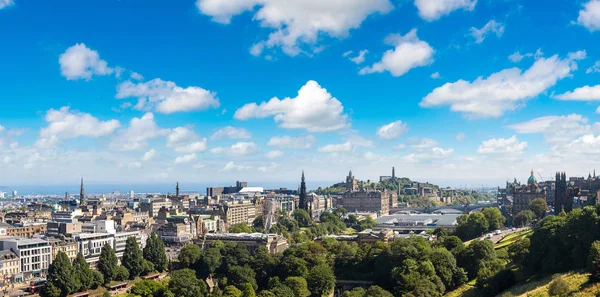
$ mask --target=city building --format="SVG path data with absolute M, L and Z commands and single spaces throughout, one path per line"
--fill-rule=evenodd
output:
M 161 198 L 157 199 L 143 200 L 140 204 L 140 210 L 143 212 L 147 212 L 149 216 L 149 217 L 153 217 L 157 216 L 161 208 L 163 208 L 163 207 L 167 209 L 171 207 L 171 200 L 169 199 L 164 198 Z
M 76 241 L 72 238 L 63 238 L 63 239 L 48 237 L 48 242 L 52 248 L 51 250 L 52 254 L 52 260 L 54 261 L 58 252 L 64 252 L 72 262 L 76 258 L 78 251 L 78 246 Z
M 247 199 L 241 200 L 236 200 L 229 202 L 225 203 L 223 207 L 224 215 L 224 220 L 228 227 L 229 226 L 239 223 L 251 224 L 256 217 L 262 213 L 262 199 L 258 199 L 251 200 Z
M 212 241 L 228 242 L 237 243 L 247 248 L 252 254 L 258 247 L 263 246 L 268 250 L 270 254 L 276 254 L 282 252 L 290 246 L 287 241 L 283 236 L 275 234 L 251 233 L 224 233 L 220 234 L 206 234 L 194 242 L 200 246 L 203 250 L 211 246 Z
M 345 185 L 348 192 L 351 192 L 358 191 L 358 180 L 356 180 L 352 173 L 352 171 L 349 171 L 349 175 L 346 177 L 346 181 Z
M 237 193 L 243 188 L 248 186 L 248 182 L 244 182 L 236 181 L 236 185 L 235 186 L 223 187 L 207 187 L 206 194 L 209 197 L 216 197 L 225 194 L 232 194 Z
M 82 232 L 83 223 L 79 222 L 47 222 L 47 236 L 57 237 L 62 236 L 69 237 L 73 237 L 73 234 Z
M 6 229 L 6 235 L 9 236 L 28 237 L 32 237 L 35 235 L 45 234 L 47 232 L 47 228 L 46 223 L 25 223 L 21 224 L 16 224 Z
M 0 273 L 5 283 L 8 282 L 12 282 L 17 281 L 14 276 L 21 275 L 21 265 L 19 257 L 15 252 L 8 250 L 0 251 Z
M 37 238 L 27 238 L 12 236 L 10 237 L 0 238 L 0 250 L 5 251 L 12 251 L 20 258 L 20 265 L 21 275 L 17 275 L 16 278 L 25 279 L 47 275 L 48 268 L 51 263 L 51 247 L 48 242 L 48 241 Z
M 514 183 L 511 185 L 507 185 L 508 192 L 512 194 L 512 214 L 515 215 L 523 210 L 528 209 L 530 203 L 535 199 L 540 198 L 545 200 L 546 196 L 545 189 L 538 186 L 537 181 L 532 170 L 529 178 L 526 185 L 522 185 L 519 183 Z
M 390 196 L 394 194 L 386 190 L 369 190 L 363 189 L 360 191 L 349 191 L 344 194 L 342 200 L 342 206 L 350 212 L 377 212 L 380 216 L 389 214 L 390 204 Z

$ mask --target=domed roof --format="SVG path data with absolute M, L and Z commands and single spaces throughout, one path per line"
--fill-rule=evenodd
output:
M 537 181 L 534 175 L 534 173 L 532 169 L 531 174 L 529 178 L 527 183 L 529 184 L 533 184 L 537 183 Z

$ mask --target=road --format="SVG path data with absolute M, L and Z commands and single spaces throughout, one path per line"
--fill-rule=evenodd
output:
M 486 239 L 490 240 L 495 244 L 505 237 L 511 234 L 517 233 L 530 229 L 529 227 L 525 227 L 523 228 L 516 228 L 516 229 L 512 231 L 508 230 L 510 229 L 502 230 L 502 233 L 497 235 L 495 233 L 491 238 L 487 238 L 487 234 L 479 238 L 482 239 Z

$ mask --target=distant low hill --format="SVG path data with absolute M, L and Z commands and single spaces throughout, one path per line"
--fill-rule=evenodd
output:
M 440 186 L 426 182 L 422 182 L 414 181 L 406 177 L 398 178 L 386 180 L 379 182 L 374 182 L 369 180 L 363 181 L 358 180 L 359 184 L 362 182 L 365 188 L 370 189 L 384 189 L 395 192 L 399 192 L 399 202 L 407 202 L 414 206 L 428 206 L 439 205 L 440 203 L 429 199 L 425 197 L 420 197 L 404 190 L 405 188 L 410 187 L 416 183 L 420 183 L 422 187 L 428 187 L 432 189 L 436 192 L 440 191 Z M 489 199 L 487 195 L 467 190 L 459 190 L 453 202 L 453 204 L 461 205 Z M 345 182 L 340 182 L 324 188 L 320 187 L 315 191 L 316 194 L 323 195 L 343 195 L 347 190 Z M 441 191 L 444 196 L 449 196 L 449 192 L 450 188 L 441 188 Z

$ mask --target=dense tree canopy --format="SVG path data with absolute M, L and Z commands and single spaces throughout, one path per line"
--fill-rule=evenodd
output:
M 233 233 L 252 233 L 252 229 L 245 223 L 239 223 L 229 226 L 228 231 L 228 232 Z
M 124 251 L 122 260 L 122 264 L 127 270 L 130 278 L 133 279 L 143 273 L 144 267 L 144 261 L 142 252 L 137 242 L 136 237 L 132 236 L 127 238 L 126 242 L 126 246 Z
M 189 243 L 182 247 L 178 256 L 178 260 L 181 262 L 184 267 L 189 268 L 193 266 L 196 262 L 200 260 L 202 254 L 200 248 L 197 244 Z
M 207 292 L 207 288 L 205 282 L 197 278 L 194 271 L 190 269 L 184 269 L 180 270 L 177 270 L 171 273 L 171 277 L 169 281 L 169 288 L 175 296 L 182 297 L 197 297 L 206 296 Z
M 168 264 L 168 260 L 166 255 L 165 248 L 163 241 L 159 238 L 155 232 L 153 231 L 149 237 L 143 250 L 143 258 L 153 264 L 154 270 L 161 272 L 166 270 Z
M 104 283 L 109 283 L 117 278 L 117 274 L 118 260 L 116 255 L 110 244 L 105 244 L 102 249 L 101 252 L 98 263 L 98 271 L 101 272 L 104 278 Z
M 543 218 L 548 208 L 545 199 L 541 198 L 536 198 L 529 204 L 528 209 L 530 210 L 534 213 L 535 217 L 539 219 Z
M 47 280 L 53 285 L 48 289 L 48 294 L 58 295 L 64 297 L 78 290 L 80 286 L 78 279 L 71 263 L 66 253 L 59 251 L 54 260 L 49 266 Z

